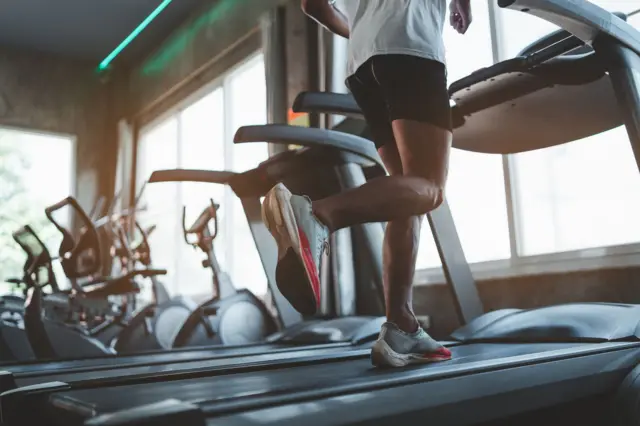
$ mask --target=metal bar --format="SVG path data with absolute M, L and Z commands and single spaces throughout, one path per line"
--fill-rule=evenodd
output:
M 277 250 L 277 244 L 263 222 L 261 215 L 261 204 L 259 199 L 255 198 L 242 198 L 241 201 L 257 249 L 263 266 L 270 290 L 279 315 L 279 318 L 282 328 L 287 328 L 302 321 L 302 316 L 292 306 L 281 293 L 278 288 L 276 282 Z
M 384 314 L 384 295 L 382 265 L 382 249 L 384 237 L 384 231 L 381 223 L 369 223 L 355 226 L 352 228 L 361 232 L 363 236 L 363 247 L 370 262 L 367 263 L 368 271 L 372 278 L 372 290 L 367 293 L 363 291 L 358 293 L 358 298 L 369 297 L 376 299 L 367 304 L 375 307 L 380 314 Z M 337 166 L 340 184 L 343 189 L 346 189 L 358 187 L 366 183 L 366 178 L 362 169 L 360 166 L 352 163 Z
M 484 308 L 475 282 L 461 245 L 450 209 L 446 199 L 439 208 L 426 215 L 429 222 L 442 264 L 444 273 L 456 305 L 457 314 L 462 325 L 466 324 L 484 313 Z
M 332 234 L 333 239 L 331 249 L 334 279 L 333 279 L 336 316 L 340 317 L 356 315 L 356 291 L 355 284 L 356 280 L 354 258 L 352 250 L 353 246 L 352 234 L 350 229 L 341 229 Z M 345 283 L 353 283 L 353 285 L 345 285 Z
M 502 162 L 505 191 L 508 224 L 508 228 L 510 243 L 510 254 L 512 259 L 518 258 L 518 237 L 517 208 L 514 189 L 512 172 L 512 162 L 508 155 L 502 155 Z M 489 15 L 491 32 L 493 63 L 497 63 L 506 58 L 502 35 L 503 24 L 500 10 L 497 4 L 494 0 L 488 0 Z
M 607 37 L 598 40 L 593 44 L 597 52 L 603 54 L 609 61 L 608 71 L 618 101 L 637 165 L 640 172 L 640 56 L 634 51 L 611 38 Z
M 514 183 L 512 172 L 512 162 L 509 155 L 502 155 L 502 162 L 504 178 L 505 195 L 510 246 L 510 255 L 511 259 L 518 259 L 520 250 L 519 243 L 520 232 L 519 231 L 519 222 L 517 214 L 517 189 Z
M 286 7 L 277 7 L 266 13 L 261 20 L 264 58 L 267 87 L 267 122 L 273 124 L 287 124 L 287 77 L 286 72 L 287 68 L 286 41 Z M 287 145 L 273 144 L 268 144 L 270 157 L 288 149 Z

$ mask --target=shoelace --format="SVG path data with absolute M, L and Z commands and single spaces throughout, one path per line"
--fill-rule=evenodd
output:
M 330 248 L 329 240 L 319 233 L 315 233 L 315 246 L 316 252 L 320 257 L 325 251 L 328 255 Z M 324 226 L 316 217 L 311 209 L 311 215 L 316 222 L 317 222 L 320 227 L 324 228 Z M 310 207 L 312 204 L 312 200 L 307 196 L 303 196 L 308 202 Z M 320 267 L 320 265 L 317 266 Z
M 323 238 L 323 236 L 318 233 L 317 235 L 316 233 L 316 251 L 320 256 L 324 253 L 328 254 L 329 252 L 330 246 L 329 242 L 327 238 Z

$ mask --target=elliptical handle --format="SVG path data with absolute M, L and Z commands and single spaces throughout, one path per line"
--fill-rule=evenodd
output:
M 190 242 L 188 237 L 189 233 L 186 224 L 186 206 L 183 206 L 182 211 L 182 221 L 183 237 L 185 241 L 188 245 L 194 246 L 194 245 L 191 241 Z
M 208 238 L 215 239 L 218 233 L 218 228 L 219 224 L 218 219 L 217 212 L 220 206 L 213 201 L 213 199 L 210 199 L 212 217 L 214 221 L 214 229 L 213 234 Z

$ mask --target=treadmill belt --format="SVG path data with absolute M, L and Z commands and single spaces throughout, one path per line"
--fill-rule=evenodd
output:
M 272 351 L 262 351 L 253 355 L 244 353 L 238 357 L 233 356 L 178 363 L 174 362 L 156 363 L 149 365 L 105 369 L 104 371 L 58 372 L 53 371 L 43 375 L 34 374 L 30 376 L 16 378 L 16 384 L 20 387 L 55 381 L 70 383 L 85 381 L 102 381 L 106 379 L 126 378 L 132 380 L 146 376 L 174 372 L 178 370 L 192 370 L 205 369 L 218 370 L 223 369 L 228 370 L 230 366 L 241 364 L 256 364 L 277 361 L 285 361 L 289 359 L 314 355 L 319 356 L 346 350 L 344 346 L 334 347 L 313 348 L 305 350 L 299 349 L 282 351 L 278 345 L 272 345 Z
M 84 413 L 89 406 L 94 414 L 109 413 L 174 398 L 184 401 L 220 403 L 250 397 L 276 395 L 338 385 L 347 385 L 351 382 L 367 379 L 398 378 L 398 371 L 374 369 L 369 361 L 369 351 L 353 351 L 350 360 L 337 359 L 333 362 L 320 362 L 316 364 L 253 371 L 228 375 L 220 374 L 212 376 L 205 374 L 196 379 L 160 382 L 102 388 L 73 390 L 58 393 L 51 399 L 54 406 L 65 411 L 74 411 L 74 406 L 81 407 Z M 422 367 L 434 373 L 447 369 L 456 369 L 475 362 L 486 361 L 580 347 L 587 344 L 471 344 L 451 348 L 454 360 Z
M 180 350 L 157 353 L 144 354 L 132 356 L 49 362 L 0 367 L 0 370 L 11 372 L 19 381 L 23 380 L 20 385 L 37 383 L 56 380 L 68 381 L 63 377 L 88 372 L 90 377 L 119 374 L 115 370 L 137 367 L 161 367 L 171 364 L 177 368 L 184 368 L 176 364 L 202 361 L 244 357 L 249 355 L 266 354 L 276 354 L 282 352 L 293 352 L 320 349 L 342 349 L 352 347 L 347 343 L 301 346 L 272 343 L 247 346 L 211 348 L 185 351 Z M 74 377 L 68 380 L 76 380 Z

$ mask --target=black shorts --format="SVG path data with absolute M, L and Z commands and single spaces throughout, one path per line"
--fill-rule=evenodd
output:
M 440 62 L 415 56 L 391 54 L 374 56 L 358 68 L 356 72 L 346 80 L 346 84 L 363 113 L 373 140 L 378 148 L 390 142 L 396 143 L 391 124 L 395 119 L 405 119 L 428 123 L 448 130 L 452 129 L 451 111 L 447 86 L 446 66 Z

